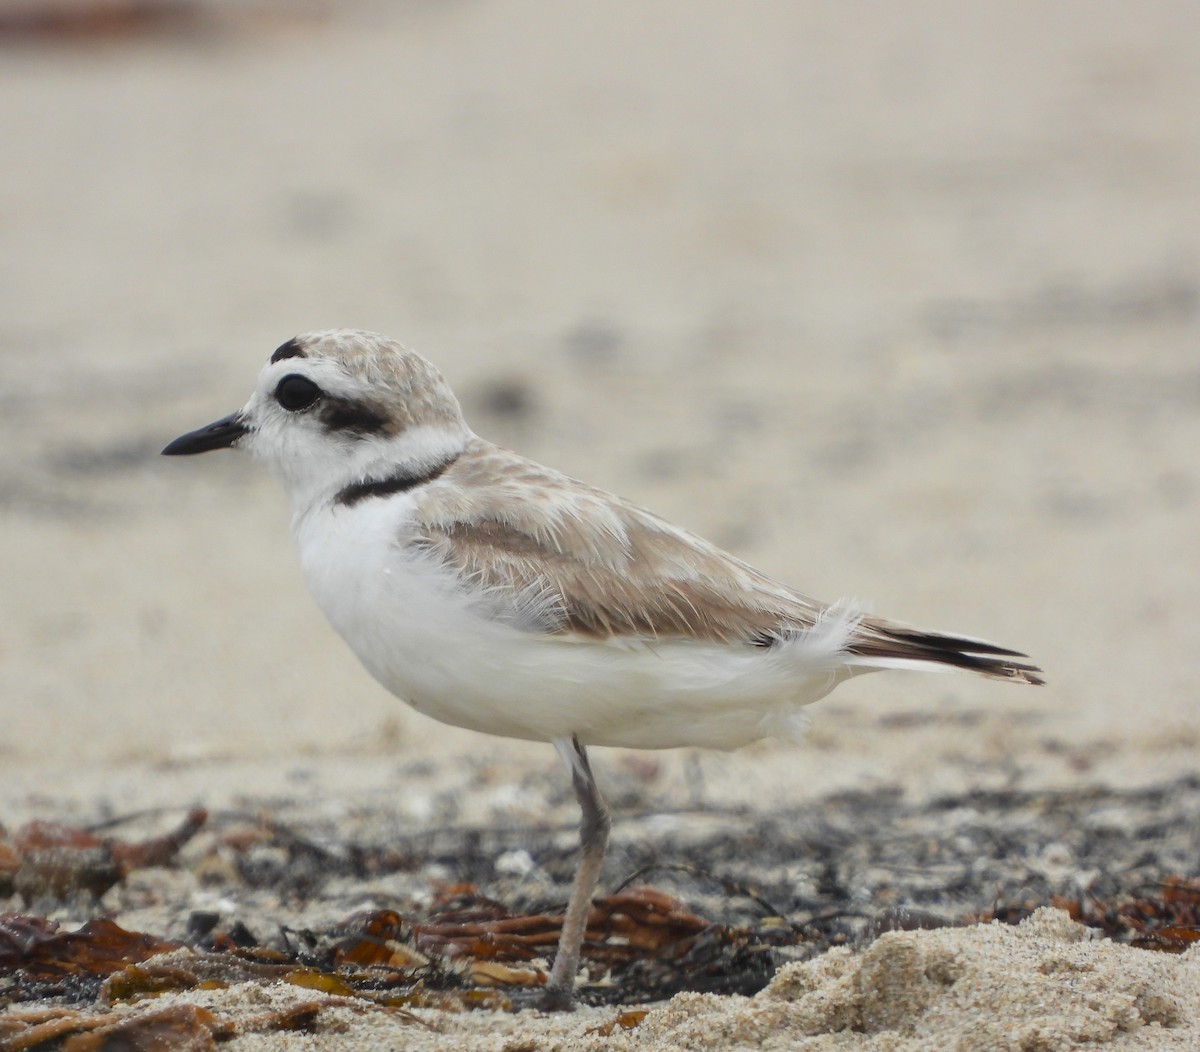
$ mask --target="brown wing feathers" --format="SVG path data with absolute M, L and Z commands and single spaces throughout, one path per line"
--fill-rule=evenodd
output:
M 543 630 L 599 638 L 616 637 L 682 638 L 765 647 L 813 626 L 825 606 L 780 584 L 706 542 L 681 531 L 641 509 L 522 458 L 514 475 L 513 456 L 477 439 L 445 474 L 466 484 L 472 496 L 464 501 L 464 490 L 431 485 L 419 505 L 423 528 L 417 543 L 487 587 L 517 596 L 535 594 L 547 601 Z M 869 660 L 929 662 L 1034 684 L 1043 683 L 1038 667 L 1017 661 L 1021 653 L 973 639 L 920 630 L 866 616 L 859 623 L 846 652 Z M 521 499 L 514 501 L 510 486 L 519 478 Z
M 763 603 L 746 582 L 728 580 L 726 588 L 699 573 L 700 566 L 685 574 L 639 556 L 636 544 L 622 569 L 583 560 L 573 553 L 539 542 L 512 526 L 486 520 L 470 523 L 459 522 L 428 530 L 426 544 L 431 550 L 488 587 L 499 587 L 517 595 L 531 591 L 554 597 L 554 621 L 543 626 L 545 630 L 601 638 L 613 636 L 640 636 L 650 638 L 690 638 L 723 643 L 743 642 L 791 627 L 792 631 L 812 625 L 813 616 L 798 602 Z M 696 556 L 703 563 L 703 551 Z

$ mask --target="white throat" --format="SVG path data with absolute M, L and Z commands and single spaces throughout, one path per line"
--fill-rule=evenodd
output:
M 297 435 L 263 431 L 248 436 L 244 444 L 255 457 L 262 460 L 279 480 L 296 516 L 301 516 L 317 507 L 332 503 L 348 487 L 370 481 L 381 481 L 397 475 L 419 476 L 459 456 L 474 435 L 464 425 L 461 430 L 420 424 L 390 438 L 368 437 Z

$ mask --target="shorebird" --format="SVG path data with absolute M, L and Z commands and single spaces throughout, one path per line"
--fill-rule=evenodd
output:
M 767 736 L 797 737 L 803 725 L 801 710 L 853 675 L 883 669 L 960 669 L 1031 685 L 1044 681 L 1021 653 L 968 637 L 925 631 L 864 614 L 845 602 L 823 604 L 638 506 L 494 445 L 472 433 L 446 380 L 427 360 L 385 336 L 350 329 L 300 335 L 276 349 L 260 372 L 254 393 L 241 410 L 170 442 L 164 455 L 195 454 L 228 447 L 246 449 L 277 475 L 293 507 L 292 527 L 306 581 L 321 610 L 370 673 L 393 694 L 433 719 L 480 732 L 553 743 L 568 771 L 581 809 L 581 855 L 544 996 L 545 1008 L 571 1008 L 588 916 L 612 822 L 588 761 L 589 745 L 650 749 L 696 746 L 730 749 Z

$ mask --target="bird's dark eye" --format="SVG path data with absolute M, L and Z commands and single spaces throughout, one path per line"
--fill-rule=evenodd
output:
M 307 378 L 297 374 L 290 374 L 280 380 L 275 390 L 275 398 L 284 409 L 294 412 L 306 409 L 317 401 L 323 395 L 320 387 Z

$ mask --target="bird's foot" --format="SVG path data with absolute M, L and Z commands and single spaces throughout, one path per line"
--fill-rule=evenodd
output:
M 543 990 L 538 1005 L 541 1010 L 547 1012 L 569 1012 L 575 1010 L 576 1004 L 573 988 L 550 983 Z

